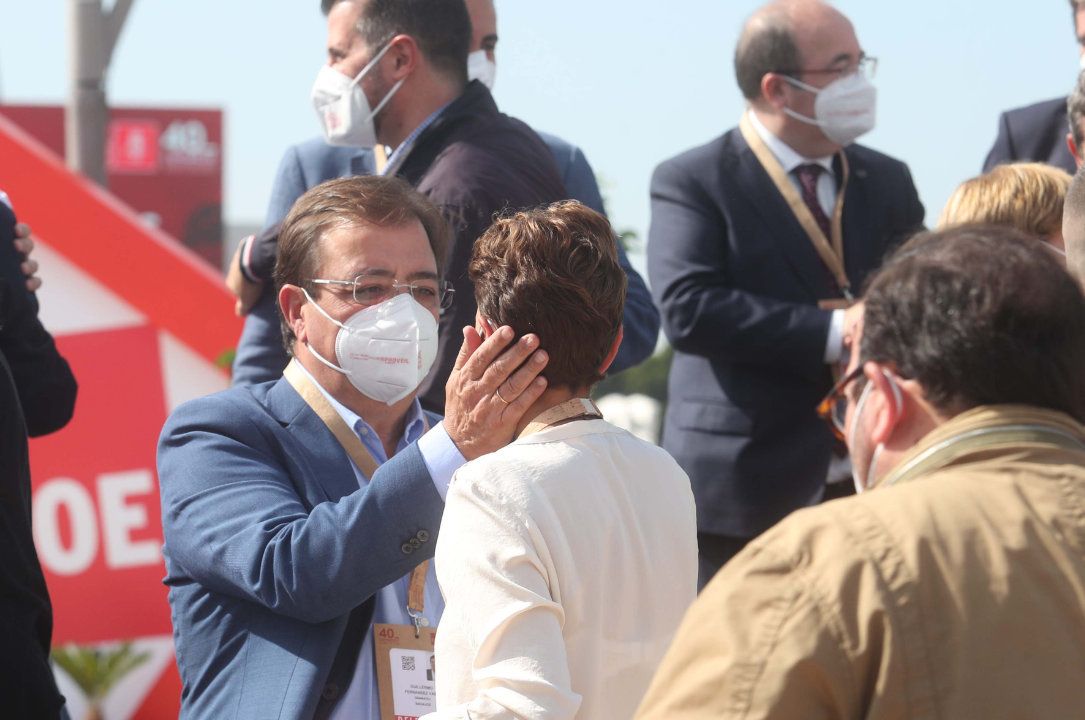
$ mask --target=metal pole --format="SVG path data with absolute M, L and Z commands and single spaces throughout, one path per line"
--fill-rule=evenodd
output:
M 101 185 L 106 186 L 105 159 L 106 135 L 109 117 L 105 88 L 105 77 L 116 43 L 133 0 L 117 0 L 110 12 L 104 12 L 100 0 L 70 0 L 70 91 L 66 119 L 66 157 L 68 165 Z

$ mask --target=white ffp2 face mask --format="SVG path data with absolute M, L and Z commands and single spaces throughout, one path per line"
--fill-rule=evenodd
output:
M 328 65 L 322 66 L 312 88 L 311 99 L 318 116 L 326 141 L 332 145 L 362 148 L 373 148 L 377 143 L 373 119 L 391 99 L 405 81 L 399 80 L 374 109 L 370 109 L 368 100 L 361 86 L 361 80 L 370 71 L 389 49 L 390 45 L 386 46 L 352 79 Z
M 489 59 L 485 50 L 480 49 L 472 52 L 467 57 L 467 72 L 469 80 L 478 80 L 492 91 L 495 83 L 497 67 L 495 62 Z
M 338 366 L 327 360 L 306 343 L 308 350 L 322 363 L 346 376 L 353 386 L 367 397 L 392 405 L 413 392 L 427 375 L 436 358 L 438 343 L 438 325 L 432 313 L 406 293 L 400 294 L 384 302 L 362 309 L 343 322 L 337 321 L 315 302 L 303 287 L 306 299 L 328 320 L 339 327 L 335 347 Z
M 874 128 L 876 119 L 876 105 L 877 91 L 871 82 L 859 71 L 840 78 L 819 89 L 785 75 L 785 80 L 796 87 L 815 94 L 815 118 L 809 118 L 786 107 L 782 110 L 788 115 L 808 124 L 817 125 L 828 138 L 841 146 L 846 146 Z

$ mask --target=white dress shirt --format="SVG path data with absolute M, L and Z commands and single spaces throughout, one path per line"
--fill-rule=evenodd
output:
M 438 710 L 423 719 L 611 720 L 631 717 L 696 592 L 697 560 L 695 506 L 688 477 L 666 452 L 602 420 L 579 420 L 543 430 L 461 467 L 450 488 L 436 554 L 437 573 L 447 604 L 435 647 Z

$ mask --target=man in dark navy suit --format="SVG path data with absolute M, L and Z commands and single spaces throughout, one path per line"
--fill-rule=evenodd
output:
M 999 118 L 998 135 L 984 162 L 983 171 L 987 172 L 996 165 L 1019 161 L 1031 161 L 1042 162 L 1064 169 L 1072 175 L 1076 169 L 1075 154 L 1068 141 L 1067 98 L 1059 97 L 1003 112 Z M 1075 31 L 1080 51 L 1085 57 L 1085 2 L 1081 0 L 1069 0 L 1074 19 Z
M 648 245 L 650 284 L 661 313 L 664 330 L 675 349 L 662 442 L 691 477 L 697 503 L 702 585 L 746 542 L 795 509 L 820 501 L 825 494 L 834 439 L 815 414 L 815 406 L 832 385 L 831 366 L 840 359 L 848 324 L 847 304 L 889 248 L 922 226 L 924 212 L 906 165 L 851 141 L 874 124 L 873 59 L 863 54 L 849 19 L 819 0 L 787 0 L 766 5 L 751 17 L 743 31 L 735 56 L 736 76 L 749 105 L 739 127 L 659 165 L 651 184 L 652 215 Z

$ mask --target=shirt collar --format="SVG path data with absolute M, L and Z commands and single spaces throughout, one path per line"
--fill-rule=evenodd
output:
M 372 427 L 359 415 L 338 401 L 328 392 L 321 385 L 299 361 L 297 364 L 329 402 L 346 424 L 360 436 L 364 436 L 363 429 L 369 433 L 376 434 Z M 425 416 L 417 397 L 411 403 L 407 412 L 403 436 L 398 444 L 402 446 L 414 442 L 425 432 Z
M 435 111 L 418 125 L 390 155 L 383 171 L 382 175 L 392 175 L 412 149 L 419 136 L 431 125 L 435 122 L 451 103 L 446 103 Z
M 815 158 L 807 158 L 801 155 L 769 131 L 762 123 L 752 108 L 747 110 L 747 114 L 754 129 L 775 157 L 785 171 L 790 174 L 799 166 L 805 164 L 815 164 L 819 165 L 829 172 L 831 178 L 833 171 L 833 156 L 831 155 Z
M 1080 450 L 1085 451 L 1085 428 L 1075 420 L 1062 412 L 1033 406 L 1008 404 L 981 406 L 965 411 L 941 424 L 918 441 L 876 486 L 888 486 L 922 477 L 942 468 L 969 462 L 976 458 L 977 451 L 989 449 L 975 440 L 1001 433 L 1039 433 L 1065 438 L 1073 445 L 1080 446 Z M 1028 441 L 1010 438 L 1009 443 L 1036 442 L 1035 438 Z M 1008 446 L 1004 436 L 998 445 Z

